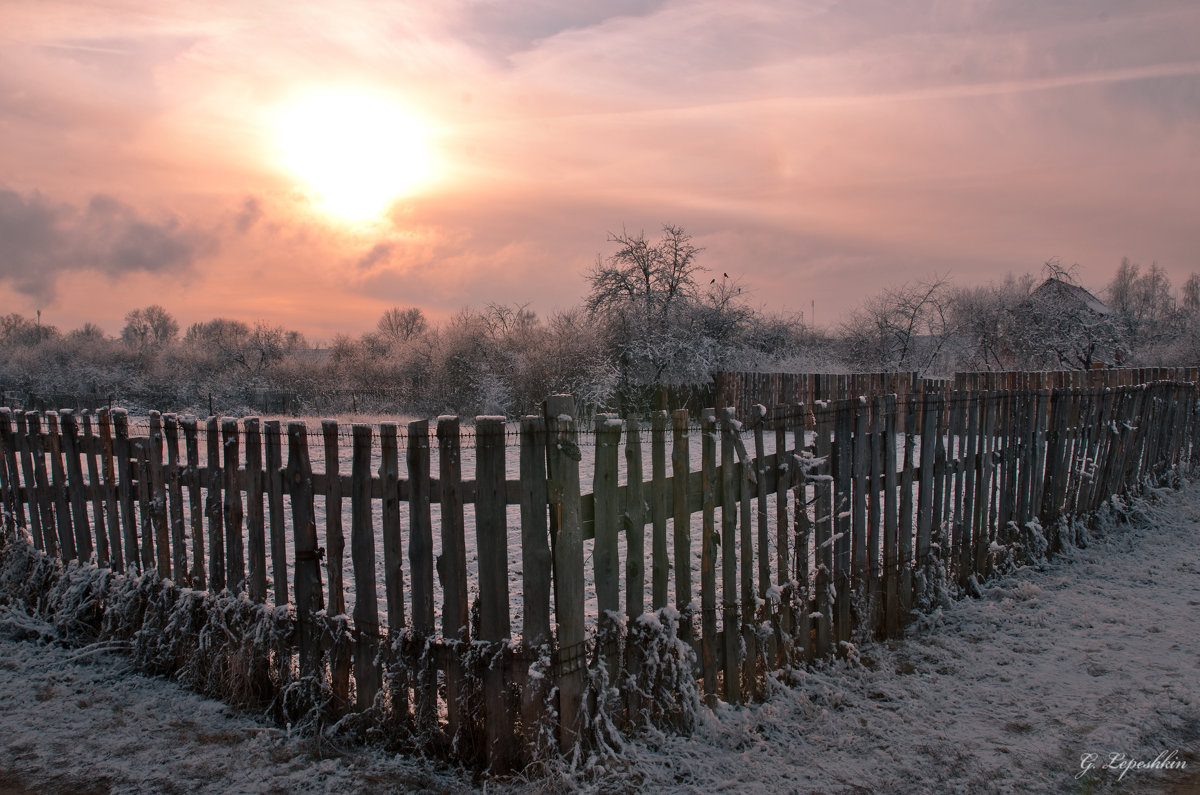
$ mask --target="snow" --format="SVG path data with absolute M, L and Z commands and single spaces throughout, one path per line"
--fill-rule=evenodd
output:
M 493 792 L 581 791 L 903 793 L 1189 792 L 1200 786 L 1200 603 L 1200 484 L 1188 483 L 1181 492 L 1155 490 L 1131 507 L 1129 524 L 1110 519 L 1092 530 L 1088 548 L 1068 550 L 1037 569 L 1026 567 L 980 586 L 981 597 L 952 604 L 918 620 L 904 639 L 883 644 L 855 639 L 847 660 L 779 675 L 763 705 L 702 709 L 692 737 L 653 733 L 626 743 L 616 753 L 591 756 L 505 780 L 474 780 L 469 773 L 373 748 L 338 747 L 275 728 L 162 680 L 135 675 L 120 650 L 109 647 L 66 648 L 50 640 L 55 630 L 10 607 L 0 607 L 0 791 L 253 792 L 464 791 L 484 787 Z M 1146 768 L 1157 759 L 1173 759 L 1173 767 Z

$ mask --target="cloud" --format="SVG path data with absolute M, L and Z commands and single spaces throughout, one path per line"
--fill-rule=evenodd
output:
M 131 273 L 179 273 L 189 271 L 196 260 L 216 250 L 216 240 L 208 233 L 182 225 L 173 217 L 156 223 L 142 219 L 133 208 L 108 195 L 95 194 L 83 208 L 53 202 L 37 192 L 24 196 L 12 190 L 0 189 L 0 240 L 5 241 L 0 253 L 0 281 L 6 281 L 19 292 L 44 303 L 54 298 L 59 277 L 68 273 L 87 270 L 102 272 L 114 280 Z

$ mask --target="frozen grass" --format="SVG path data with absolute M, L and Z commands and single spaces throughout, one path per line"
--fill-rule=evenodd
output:
M 1086 548 L 1069 548 L 1048 564 L 1021 568 L 982 586 L 982 596 L 945 606 L 914 624 L 903 641 L 861 645 L 836 664 L 779 675 L 766 704 L 701 712 L 692 737 L 653 733 L 584 759 L 541 765 L 523 777 L 479 782 L 462 772 L 369 748 L 338 748 L 272 728 L 165 681 L 132 674 L 127 656 L 107 647 L 64 648 L 51 640 L 58 631 L 9 605 L 0 614 L 0 780 L 39 792 L 256 792 L 461 791 L 484 786 L 490 791 L 927 793 L 1194 792 L 1200 783 L 1200 556 L 1200 484 L 1186 483 L 1182 491 L 1155 491 L 1126 509 L 1108 511 L 1091 531 Z M 1120 771 L 1101 768 L 1113 753 L 1144 762 L 1167 753 L 1185 769 Z M 1096 767 L 1080 776 L 1084 754 L 1097 754 Z

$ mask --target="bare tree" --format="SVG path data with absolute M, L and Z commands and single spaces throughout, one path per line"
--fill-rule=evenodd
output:
M 392 307 L 383 314 L 377 324 L 378 333 L 389 343 L 401 343 L 406 342 L 423 333 L 428 329 L 428 321 L 420 308 L 412 307 L 403 309 L 399 307 Z
M 122 331 L 122 339 L 128 344 L 136 348 L 159 347 L 174 340 L 179 330 L 178 323 L 162 306 L 155 304 L 144 308 L 131 310 L 125 317 L 126 324 Z
M 888 288 L 868 300 L 862 309 L 856 310 L 840 329 L 848 358 L 854 366 L 875 370 L 910 370 L 927 371 L 937 361 L 948 338 L 949 291 L 947 277 L 943 276 L 905 284 L 898 288 Z

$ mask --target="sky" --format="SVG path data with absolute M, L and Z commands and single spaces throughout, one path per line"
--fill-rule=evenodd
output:
M 1200 265 L 1200 4 L 1185 1 L 895 0 L 617 0 L 565 3 L 542 0 L 477 0 L 295 3 L 278 0 L 0 0 L 0 314 L 18 312 L 68 330 L 89 321 L 118 334 L 126 311 L 157 302 L 186 325 L 218 317 L 278 323 L 316 340 L 368 331 L 389 306 L 419 306 L 434 320 L 491 302 L 524 304 L 542 316 L 577 305 L 587 293 L 587 269 L 614 251 L 609 234 L 682 226 L 704 250 L 701 265 L 740 279 L 752 304 L 832 327 L 866 297 L 885 287 L 948 274 L 957 285 L 980 284 L 1039 269 L 1050 258 L 1078 266 L 1078 281 L 1099 291 L 1124 258 L 1164 267 L 1178 286 Z

